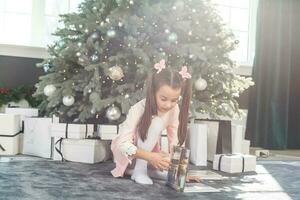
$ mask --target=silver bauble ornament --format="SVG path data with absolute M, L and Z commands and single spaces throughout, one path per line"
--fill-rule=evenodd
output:
M 120 109 L 118 107 L 114 106 L 110 106 L 107 110 L 106 113 L 106 117 L 110 120 L 112 121 L 117 120 L 120 118 L 121 114 Z
M 69 106 L 74 105 L 72 104 L 76 101 L 75 100 L 73 96 L 64 96 L 63 99 L 63 103 L 65 106 Z
M 122 68 L 118 66 L 114 66 L 110 68 L 109 69 L 109 76 L 112 80 L 116 81 L 122 79 L 124 76 Z
M 205 90 L 207 86 L 207 82 L 204 78 L 203 80 L 201 77 L 197 80 L 196 79 L 195 86 L 196 90 Z
M 47 85 L 44 89 L 44 93 L 46 96 L 50 96 L 55 92 L 56 88 L 54 85 L 50 84 L 51 85 Z

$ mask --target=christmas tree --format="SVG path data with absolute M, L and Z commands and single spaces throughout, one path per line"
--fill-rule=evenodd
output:
M 232 32 L 226 28 L 210 1 L 192 0 L 184 1 L 164 0 L 166 1 L 150 0 L 137 1 L 131 0 L 87 0 L 79 6 L 79 12 L 67 14 L 60 17 L 65 26 L 54 33 L 59 38 L 48 50 L 51 57 L 38 64 L 48 72 L 40 77 L 40 81 L 37 85 L 36 96 L 42 95 L 46 97 L 39 108 L 47 114 L 58 113 L 75 121 L 84 121 L 88 119 L 104 116 L 111 121 L 119 122 L 121 114 L 126 114 L 130 106 L 145 97 L 143 89 L 148 72 L 153 70 L 153 65 L 163 59 L 167 62 L 165 66 L 180 70 L 181 66 L 187 66 L 188 70 L 192 75 L 193 83 L 193 99 L 191 103 L 191 111 L 209 114 L 213 117 L 222 115 L 231 116 L 238 112 L 238 103 L 236 99 L 240 93 L 252 84 L 251 79 L 244 78 L 233 73 L 236 63 L 229 58 L 229 53 L 235 48 L 237 41 L 235 41 Z

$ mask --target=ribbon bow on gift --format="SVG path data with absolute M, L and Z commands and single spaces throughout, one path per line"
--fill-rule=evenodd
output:
M 184 65 L 179 73 L 179 75 L 180 73 L 182 77 L 185 81 L 185 79 L 190 79 L 191 78 L 191 74 L 187 72 L 187 67 L 185 66 Z
M 163 68 L 164 69 L 166 67 L 165 64 L 165 60 L 163 59 L 161 60 L 160 61 L 160 62 L 155 64 L 154 67 L 156 70 L 157 68 L 157 73 L 161 72 Z

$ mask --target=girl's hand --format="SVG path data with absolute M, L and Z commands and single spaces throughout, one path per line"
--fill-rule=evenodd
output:
M 163 152 L 158 152 L 160 153 L 154 152 L 152 152 L 150 158 L 149 157 L 149 162 L 154 168 L 162 171 L 164 170 L 168 170 L 170 166 L 170 158 L 168 154 Z
M 195 176 L 187 175 L 186 178 L 186 182 L 201 182 L 201 178 L 199 176 Z

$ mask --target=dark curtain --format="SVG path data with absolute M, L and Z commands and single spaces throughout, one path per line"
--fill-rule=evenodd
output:
M 300 0 L 261 0 L 258 7 L 257 20 L 256 45 L 255 59 L 253 66 L 253 78 L 255 82 L 255 86 L 250 89 L 250 94 L 246 134 L 246 138 L 251 140 L 251 146 L 261 147 L 269 149 L 300 149 L 300 51 Z

